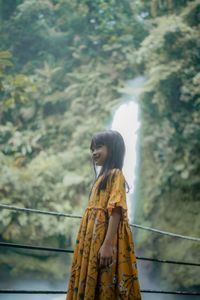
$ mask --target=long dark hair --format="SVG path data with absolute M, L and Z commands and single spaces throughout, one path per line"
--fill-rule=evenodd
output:
M 96 179 L 100 176 L 103 175 L 98 188 L 98 195 L 100 191 L 101 190 L 105 190 L 108 178 L 110 171 L 114 168 L 122 169 L 124 162 L 125 150 L 125 144 L 123 138 L 119 132 L 114 130 L 106 130 L 96 133 L 92 138 L 90 148 L 91 151 L 100 145 L 104 145 L 107 147 L 108 153 L 108 154 L 103 166 L 102 166 L 99 174 L 97 178 L 97 174 L 94 161 L 95 160 L 92 160 L 95 173 Z M 129 186 L 127 182 L 125 181 L 127 186 L 129 192 Z

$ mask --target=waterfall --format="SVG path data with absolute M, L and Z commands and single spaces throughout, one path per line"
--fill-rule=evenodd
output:
M 144 84 L 145 78 L 141 76 L 128 81 L 127 82 L 126 86 L 119 91 L 122 93 L 122 100 L 123 104 L 121 104 L 115 113 L 114 117 L 112 122 L 111 129 L 116 130 L 123 136 L 126 148 L 125 159 L 124 161 L 123 172 L 127 181 L 129 185 L 130 189 L 129 193 L 127 195 L 128 217 L 130 222 L 134 222 L 134 218 L 136 210 L 136 199 L 134 199 L 135 183 L 136 178 L 137 174 L 137 166 L 139 157 L 137 152 L 138 140 L 138 133 L 140 126 L 139 108 L 138 101 L 139 95 L 142 87 Z

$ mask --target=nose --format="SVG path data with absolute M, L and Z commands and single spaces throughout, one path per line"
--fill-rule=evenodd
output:
M 92 155 L 94 158 L 97 153 L 97 151 L 95 150 L 93 150 Z

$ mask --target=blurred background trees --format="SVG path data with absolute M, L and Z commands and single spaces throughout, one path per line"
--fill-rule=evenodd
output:
M 81 1 L 59 0 L 22 0 L 6 1 L 0 0 L 1 17 L 0 76 L 1 100 L 0 105 L 0 166 L 0 193 L 1 203 L 47 210 L 82 213 L 86 205 L 93 177 L 93 172 L 90 158 L 89 145 L 93 133 L 108 126 L 115 110 L 121 102 L 119 89 L 125 86 L 126 81 L 140 75 L 146 76 L 146 82 L 141 93 L 139 102 L 141 113 L 141 132 L 139 180 L 137 186 L 139 207 L 136 220 L 137 223 L 173 232 L 197 236 L 199 231 L 198 217 L 200 166 L 198 156 L 200 148 L 199 133 L 200 129 L 200 36 L 199 31 L 200 1 L 172 0 L 152 1 L 106 0 Z M 78 222 L 37 215 L 28 215 L 5 210 L 0 210 L 0 235 L 2 241 L 25 242 L 58 247 L 73 247 Z M 137 236 L 137 249 L 145 255 L 172 259 L 192 261 L 194 253 L 200 253 L 195 243 L 171 240 L 156 236 L 149 237 L 147 232 L 141 231 Z M 41 261 L 41 255 L 30 256 L 25 252 L 4 250 L 5 254 L 0 260 L 3 269 L 10 263 L 10 273 L 14 275 L 27 270 L 44 271 L 48 275 L 62 277 L 66 271 L 62 261 L 55 263 L 53 255 L 48 254 L 47 261 Z M 200 284 L 193 268 L 186 278 L 182 268 L 175 269 L 162 264 L 161 271 L 163 281 L 167 280 L 175 287 L 192 287 Z M 54 265 L 51 269 L 47 268 L 49 263 Z M 23 266 L 19 257 L 24 258 Z M 171 247 L 165 247 L 171 243 Z

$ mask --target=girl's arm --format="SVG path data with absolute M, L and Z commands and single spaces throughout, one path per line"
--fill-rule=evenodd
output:
M 99 260 L 100 258 L 100 267 L 105 267 L 109 266 L 112 262 L 113 248 L 113 242 L 115 235 L 117 232 L 118 227 L 121 217 L 121 207 L 115 207 L 117 208 L 113 208 L 112 213 L 109 219 L 109 222 L 107 232 L 103 243 L 100 249 L 98 255 Z

